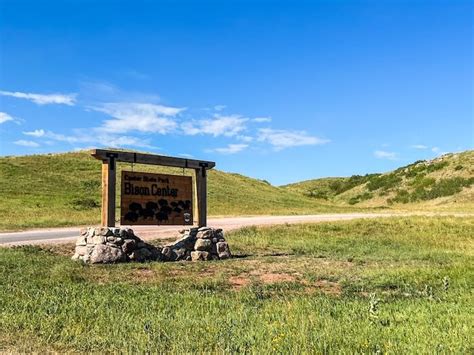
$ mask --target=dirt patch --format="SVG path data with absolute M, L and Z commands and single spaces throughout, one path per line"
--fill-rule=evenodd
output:
M 74 255 L 75 249 L 75 244 L 73 243 L 66 243 L 62 244 L 54 244 L 50 245 L 44 244 L 39 245 L 40 248 L 48 252 L 58 255 L 72 257 L 70 256 Z
M 242 288 L 246 286 L 250 283 L 250 279 L 248 277 L 242 276 L 233 276 L 229 278 L 229 281 L 233 289 L 237 290 Z
M 288 274 L 272 273 L 267 273 L 260 275 L 260 280 L 265 284 L 269 284 L 283 282 L 292 282 L 296 280 L 297 279 L 293 276 Z

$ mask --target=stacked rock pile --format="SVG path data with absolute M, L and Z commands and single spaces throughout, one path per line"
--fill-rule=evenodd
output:
M 111 263 L 135 261 L 139 262 L 150 261 L 177 261 L 184 260 L 189 261 L 226 259 L 231 257 L 230 249 L 224 238 L 222 229 L 215 229 L 207 227 L 195 228 L 181 231 L 181 237 L 175 242 L 162 247 L 152 245 L 143 241 L 129 228 L 117 228 L 105 227 L 95 228 L 91 227 L 81 230 L 81 236 L 77 239 L 73 260 L 81 260 L 87 263 Z
M 215 229 L 208 227 L 203 227 L 199 228 L 193 228 L 181 231 L 182 237 L 175 242 L 162 248 L 162 254 L 165 261 L 169 261 L 190 260 L 194 261 L 203 260 L 213 260 L 226 259 L 231 257 L 230 249 L 227 242 L 226 243 L 222 229 Z
M 133 261 L 159 260 L 161 256 L 160 250 L 154 246 L 143 241 L 135 235 L 132 229 L 128 228 L 120 228 L 102 227 L 98 228 L 91 227 L 81 230 L 81 235 L 77 238 L 75 253 L 72 260 L 81 260 L 87 263 L 111 263 Z

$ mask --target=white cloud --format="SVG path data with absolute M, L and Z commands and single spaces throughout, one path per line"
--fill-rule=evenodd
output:
M 262 142 L 267 142 L 273 146 L 276 150 L 280 150 L 291 147 L 309 145 L 320 145 L 325 144 L 330 142 L 330 140 L 316 137 L 308 135 L 308 133 L 304 131 L 296 131 L 278 130 L 267 128 L 259 129 L 258 140 Z
M 396 160 L 398 159 L 397 154 L 398 153 L 385 151 L 380 150 L 376 150 L 373 155 L 377 158 L 381 159 Z
M 263 123 L 270 122 L 273 120 L 269 117 L 255 117 L 257 118 L 253 118 L 252 121 L 259 123 Z
M 206 119 L 181 123 L 181 129 L 183 134 L 188 135 L 208 134 L 216 137 L 221 135 L 230 137 L 238 134 L 246 129 L 245 123 L 249 119 L 238 115 L 229 115 L 227 116 L 215 115 L 213 119 Z
M 215 107 L 214 105 L 214 110 L 217 111 L 221 111 L 223 110 L 228 106 L 224 105 L 216 105 Z
M 75 105 L 76 101 L 76 94 L 58 94 L 60 93 L 52 94 L 39 94 L 18 92 L 0 91 L 0 95 L 13 97 L 18 98 L 26 99 L 31 101 L 39 105 L 52 104 L 63 104 L 71 106 Z
M 149 133 L 157 133 L 164 134 L 168 133 L 176 128 L 177 124 L 173 118 L 185 109 L 147 103 L 106 103 L 99 107 L 92 107 L 95 111 L 103 112 L 113 117 L 113 119 L 105 120 L 99 130 L 110 133 L 123 133 L 131 131 L 137 131 Z
M 425 145 L 419 144 L 415 144 L 417 145 L 412 145 L 411 148 L 423 150 L 428 149 L 429 147 Z
M 33 141 L 25 140 L 18 140 L 14 142 L 14 144 L 27 147 L 38 147 L 41 146 L 37 143 Z
M 440 148 L 438 147 L 432 147 L 431 150 L 433 153 L 438 153 L 440 150 Z
M 235 137 L 237 138 L 237 139 L 244 142 L 248 143 L 253 141 L 254 138 L 250 136 L 243 135 L 239 135 Z
M 51 144 L 51 141 L 67 143 L 77 145 L 83 144 L 99 146 L 119 147 L 126 146 L 156 149 L 156 147 L 152 146 L 149 140 L 138 137 L 123 135 L 119 135 L 107 133 L 100 133 L 90 134 L 90 132 L 82 130 L 75 130 L 74 134 L 70 135 L 66 135 L 40 129 L 30 132 L 23 132 L 24 134 L 42 138 L 46 144 Z
M 22 132 L 24 135 L 36 137 L 42 137 L 44 136 L 46 132 L 42 129 L 37 129 L 33 131 L 26 131 Z
M 0 112 L 0 124 L 4 123 L 8 121 L 14 121 L 14 118 L 10 115 L 4 112 Z
M 226 147 L 218 148 L 216 148 L 210 151 L 212 151 L 223 154 L 234 154 L 239 152 L 247 148 L 249 146 L 246 144 L 230 144 Z

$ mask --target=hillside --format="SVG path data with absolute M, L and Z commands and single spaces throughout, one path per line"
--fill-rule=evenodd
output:
M 327 178 L 310 180 L 284 186 L 289 191 L 293 191 L 322 202 L 330 202 L 340 206 L 348 205 L 364 207 L 423 208 L 468 210 L 474 206 L 474 150 L 458 153 L 447 154 L 435 159 L 427 161 L 419 161 L 387 173 L 381 174 L 354 175 L 346 178 Z
M 34 227 L 44 227 L 95 224 L 100 222 L 101 166 L 101 162 L 91 157 L 88 152 L 12 157 L 0 157 L 0 230 L 9 230 Z M 339 207 L 335 209 L 326 201 L 320 201 L 289 190 L 273 186 L 263 181 L 253 179 L 237 174 L 227 173 L 217 170 L 211 170 L 208 178 L 209 215 L 214 216 L 273 214 L 306 214 L 318 212 L 350 211 L 355 208 Z M 182 169 L 134 165 L 134 171 L 164 172 L 182 174 Z M 132 170 L 131 164 L 119 164 L 119 169 Z M 119 196 L 117 196 L 117 206 L 119 206 Z M 117 174 L 118 180 L 121 174 Z

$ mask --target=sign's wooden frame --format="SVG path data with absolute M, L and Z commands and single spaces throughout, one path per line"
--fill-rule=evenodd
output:
M 140 164 L 159 165 L 173 167 L 195 169 L 195 175 L 197 202 L 198 224 L 201 227 L 207 225 L 207 170 L 215 167 L 215 162 L 181 158 L 125 151 L 98 149 L 90 151 L 93 157 L 102 161 L 102 207 L 101 222 L 102 226 L 115 227 L 116 197 L 116 162 L 122 162 Z

